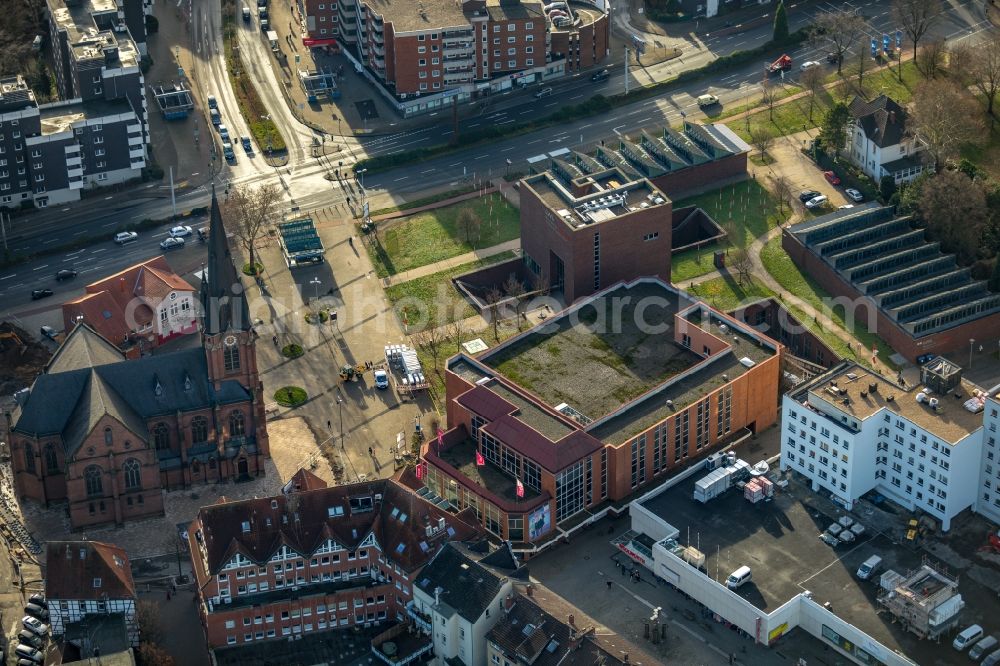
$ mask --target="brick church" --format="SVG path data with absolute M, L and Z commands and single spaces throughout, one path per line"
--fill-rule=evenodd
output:
M 73 529 L 100 524 L 121 524 L 129 520 L 163 514 L 163 491 L 260 475 L 269 452 L 262 389 L 255 352 L 256 335 L 252 328 L 248 305 L 230 252 L 218 204 L 213 191 L 206 271 L 200 290 L 200 324 L 201 346 L 129 360 L 113 344 L 83 323 L 74 328 L 6 420 L 15 486 L 19 497 L 49 505 L 66 503 Z

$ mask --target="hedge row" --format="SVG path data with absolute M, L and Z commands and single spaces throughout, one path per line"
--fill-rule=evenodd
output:
M 433 157 L 476 145 L 523 134 L 547 127 L 608 112 L 617 107 L 664 93 L 669 86 L 698 79 L 710 74 L 716 74 L 761 59 L 765 54 L 805 41 L 809 33 L 808 28 L 803 28 L 791 34 L 786 42 L 779 46 L 770 41 L 753 49 L 737 51 L 719 58 L 699 68 L 687 70 L 668 80 L 624 94 L 606 96 L 598 94 L 579 104 L 565 106 L 550 115 L 535 121 L 517 122 L 501 126 L 495 125 L 472 132 L 461 132 L 454 142 L 371 157 L 360 160 L 352 166 L 355 171 L 365 169 L 370 172 L 382 171 L 408 164 L 424 161 Z

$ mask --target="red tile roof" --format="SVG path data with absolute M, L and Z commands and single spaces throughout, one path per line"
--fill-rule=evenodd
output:
M 128 557 L 123 549 L 113 545 L 92 541 L 53 541 L 48 543 L 45 570 L 45 594 L 49 600 L 93 600 L 135 598 L 136 594 Z
M 208 562 L 208 573 L 214 575 L 238 552 L 256 563 L 265 563 L 283 544 L 307 557 L 330 538 L 349 550 L 361 544 L 372 533 L 386 557 L 410 572 L 426 564 L 441 543 L 449 539 L 464 540 L 485 534 L 480 526 L 472 523 L 467 514 L 454 515 L 425 500 L 394 479 L 381 479 L 376 481 L 293 492 L 272 497 L 214 504 L 200 509 L 199 521 Z M 426 525 L 436 525 L 442 517 L 448 529 L 430 538 L 426 533 Z M 365 509 L 364 502 L 371 502 L 371 509 Z
M 154 309 L 147 304 L 129 305 L 136 298 L 147 299 L 155 305 L 173 291 L 195 292 L 193 287 L 173 272 L 163 256 L 158 256 L 85 286 L 85 295 L 77 299 L 63 304 L 64 327 L 67 332 L 71 331 L 79 317 L 104 337 L 120 346 L 131 331 L 153 323 Z

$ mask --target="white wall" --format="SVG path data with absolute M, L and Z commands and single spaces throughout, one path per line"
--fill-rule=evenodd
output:
M 984 414 L 983 443 L 980 464 L 980 478 L 977 487 L 976 511 L 996 523 L 1000 523 L 1000 491 L 1000 401 L 992 397 L 986 402 Z M 996 387 L 989 393 L 996 396 L 1000 387 Z
M 676 538 L 679 533 L 677 529 L 665 522 L 653 513 L 637 502 L 633 502 L 629 508 L 631 519 L 632 529 L 636 531 L 647 535 L 655 541 L 670 538 Z

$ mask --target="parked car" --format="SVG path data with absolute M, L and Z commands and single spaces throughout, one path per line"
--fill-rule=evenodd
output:
M 864 195 L 858 190 L 854 188 L 846 188 L 845 191 L 846 196 L 856 203 L 864 202 Z
M 542 89 L 535 93 L 535 99 L 539 99 L 546 96 L 551 95 L 552 91 L 553 91 L 551 87 L 542 88 Z
M 55 279 L 58 281 L 63 281 L 72 279 L 76 277 L 78 273 L 76 270 L 68 269 L 63 269 L 56 272 Z
M 1000 642 L 995 636 L 988 636 L 983 638 L 973 645 L 968 655 L 972 660 L 977 661 L 986 654 L 994 650 Z
M 230 141 L 230 136 L 228 128 L 223 124 L 218 125 L 218 131 L 221 138 L 224 142 Z
M 37 649 L 41 649 L 44 644 L 44 640 L 31 632 L 24 629 L 21 629 L 18 634 L 18 641 L 22 644 L 28 645 Z
M 244 22 L 251 22 L 251 12 L 249 7 L 243 4 L 242 10 L 242 14 Z
M 841 182 L 840 178 L 832 171 L 824 171 L 823 174 L 824 178 L 832 185 L 839 185 Z
M 253 150 L 252 143 L 250 137 L 246 136 L 241 136 L 240 139 L 243 148 L 248 155 L 252 154 Z
M 193 231 L 191 227 L 183 225 L 177 225 L 179 226 L 172 227 L 169 232 L 170 237 L 176 238 L 180 238 L 185 237 L 192 235 Z
M 218 109 L 217 98 L 213 95 L 207 95 L 207 102 L 209 109 Z
M 22 660 L 26 660 L 33 663 L 38 664 L 44 663 L 44 655 L 41 651 L 28 645 L 20 644 L 15 648 L 15 654 Z
M 800 71 L 804 72 L 821 66 L 820 62 L 814 61 L 805 61 L 800 66 Z
M 983 666 L 997 666 L 997 664 L 1000 664 L 1000 649 L 989 654 L 982 662 Z
M 49 616 L 48 610 L 38 605 L 29 602 L 24 609 L 26 613 L 44 622 L 48 620 Z
M 824 195 L 821 195 L 814 197 L 805 203 L 806 208 L 811 210 L 817 208 L 824 206 L 828 202 L 828 197 Z
M 219 127 L 222 121 L 221 112 L 217 109 L 214 108 L 209 110 L 210 119 L 213 126 Z
M 704 108 L 710 106 L 715 105 L 719 103 L 719 98 L 712 94 L 705 94 L 697 97 L 697 103 L 700 108 Z
M 208 226 L 199 228 L 197 233 L 199 241 L 204 242 L 208 239 L 209 230 Z
M 45 596 L 39 593 L 34 593 L 29 597 L 28 601 L 48 609 L 48 604 Z
M 379 389 L 387 389 L 389 386 L 388 374 L 385 370 L 377 369 L 374 372 L 375 387 Z
M 22 625 L 29 631 L 39 636 L 45 636 L 49 630 L 49 626 L 36 618 L 29 616 L 22 617 Z
M 31 295 L 31 300 L 39 300 L 53 295 L 53 291 L 47 288 L 38 289 L 32 290 Z
M 266 7 L 260 7 L 258 11 L 259 18 L 263 21 L 265 21 L 269 19 L 268 11 Z
M 40 327 L 40 331 L 41 335 L 50 339 L 54 340 L 58 334 L 57 330 L 50 326 L 44 325 Z
M 610 76 L 609 70 L 605 68 L 597 72 L 591 76 L 591 81 L 598 82 L 607 80 Z
M 167 250 L 178 249 L 184 247 L 186 241 L 182 238 L 168 237 L 162 241 L 159 245 L 160 249 Z
M 235 153 L 233 149 L 232 143 L 227 140 L 225 140 L 222 145 L 222 149 L 223 155 L 226 160 L 233 161 L 235 160 Z
M 815 197 L 820 195 L 821 193 L 817 191 L 808 189 L 800 192 L 799 195 L 799 200 L 804 203 Z
M 135 231 L 118 232 L 114 238 L 114 242 L 120 245 L 136 241 L 138 239 L 138 235 Z
M 833 64 L 837 64 L 843 60 L 842 56 L 837 53 L 827 53 L 826 58 L 826 62 Z

